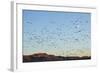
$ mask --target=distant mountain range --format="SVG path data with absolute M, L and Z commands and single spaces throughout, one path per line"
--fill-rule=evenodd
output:
M 70 56 L 64 57 L 66 56 L 60 56 L 50 55 L 46 53 L 34 53 L 36 54 L 28 55 L 23 55 L 23 62 L 37 62 L 50 61 L 58 61 L 71 60 L 84 60 L 91 59 L 91 56 L 84 56 L 80 57 L 76 56 Z

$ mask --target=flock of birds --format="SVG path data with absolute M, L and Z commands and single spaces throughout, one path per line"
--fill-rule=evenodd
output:
M 84 33 L 86 34 L 81 33 L 85 30 L 80 27 L 85 24 L 81 23 L 84 22 L 80 20 L 80 18 L 77 19 L 73 21 L 70 21 L 72 24 L 73 25 L 71 29 L 70 27 L 67 31 L 69 31 L 74 29 L 76 30 L 71 32 L 74 33 L 70 35 L 72 36 L 67 35 L 67 32 L 62 30 L 64 29 L 62 28 L 64 28 L 68 29 L 65 27 L 68 27 L 68 24 L 67 23 L 59 24 L 58 23 L 58 27 L 55 27 L 53 32 L 53 30 L 51 30 L 49 29 L 53 27 L 51 27 L 47 28 L 46 26 L 41 29 L 39 34 L 37 33 L 35 32 L 37 31 L 31 32 L 25 32 L 23 33 L 27 36 L 28 34 L 28 37 L 27 37 L 30 42 L 32 41 L 33 43 L 33 41 L 37 44 L 39 45 L 39 43 L 42 47 L 43 43 L 44 43 L 48 45 L 48 48 L 50 46 L 54 48 L 56 48 L 60 45 L 56 43 L 58 42 L 56 41 L 59 41 L 63 44 L 67 45 L 68 41 L 71 41 L 67 38 L 70 38 L 74 40 L 72 41 L 78 42 L 83 41 L 87 38 L 91 38 L 90 37 L 89 33 Z M 53 21 L 48 22 L 53 25 L 51 26 L 55 25 L 55 23 L 57 22 Z M 35 23 L 29 22 L 25 22 L 28 24 L 34 25 L 33 24 Z M 83 39 L 76 36 L 78 35 L 82 37 L 83 37 Z M 88 23 L 88 21 L 85 21 L 85 23 Z M 34 47 L 34 43 L 33 45 L 30 45 Z

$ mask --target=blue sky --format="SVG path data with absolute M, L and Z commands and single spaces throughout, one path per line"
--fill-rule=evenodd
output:
M 26 55 L 42 52 L 45 53 L 45 52 L 49 54 L 68 56 L 90 56 L 91 52 L 91 14 L 89 13 L 70 12 L 61 12 L 49 11 L 45 11 L 27 10 L 23 10 L 23 54 Z

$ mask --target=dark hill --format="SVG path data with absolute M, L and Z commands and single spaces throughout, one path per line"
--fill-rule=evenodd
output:
M 37 62 L 50 61 L 58 61 L 71 60 L 82 60 L 91 59 L 91 57 L 89 56 L 77 57 L 79 56 L 70 56 L 66 57 L 62 56 L 48 55 L 47 53 L 34 53 L 36 54 L 28 55 L 23 55 L 23 62 Z

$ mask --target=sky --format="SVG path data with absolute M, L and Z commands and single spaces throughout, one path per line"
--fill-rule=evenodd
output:
M 52 11 L 34 10 L 23 10 L 22 16 L 23 22 L 23 34 L 22 38 L 23 48 L 23 55 L 28 55 L 36 53 L 46 53 L 55 55 L 59 56 L 90 56 L 91 54 L 91 15 L 90 13 L 70 12 L 60 12 Z

